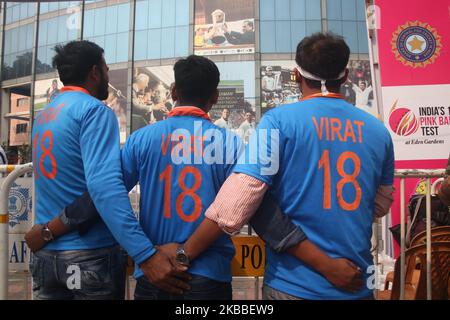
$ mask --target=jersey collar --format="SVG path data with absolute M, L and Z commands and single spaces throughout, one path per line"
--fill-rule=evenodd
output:
M 317 94 L 312 94 L 305 97 L 299 100 L 302 101 L 309 100 L 309 99 L 322 97 L 327 98 L 344 99 L 344 97 L 342 94 L 334 93 L 330 93 L 326 94 L 322 93 L 315 93 Z
M 203 110 L 197 107 L 191 106 L 178 106 L 180 107 L 176 107 L 169 112 L 168 117 L 181 116 L 191 116 L 198 117 L 211 121 L 211 120 L 207 113 L 203 111 Z
M 77 86 L 64 86 L 64 87 L 60 89 L 60 93 L 64 92 L 75 91 L 82 92 L 86 94 L 91 95 L 89 91 L 81 87 Z

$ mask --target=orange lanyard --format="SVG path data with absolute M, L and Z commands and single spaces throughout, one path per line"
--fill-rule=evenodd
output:
M 342 94 L 334 93 L 322 94 L 324 93 L 317 93 L 315 94 L 309 95 L 299 100 L 302 101 L 309 100 L 309 99 L 321 97 L 327 98 L 344 99 L 344 97 Z
M 193 116 L 203 118 L 209 121 L 211 121 L 211 120 L 207 113 L 206 113 L 201 109 L 197 107 L 189 106 L 179 106 L 181 107 L 176 107 L 169 112 L 168 117 L 179 116 Z
M 81 87 L 77 86 L 64 86 L 64 87 L 60 89 L 60 91 L 61 93 L 71 91 L 76 91 L 85 93 L 89 95 L 90 95 L 90 92 L 87 90 Z

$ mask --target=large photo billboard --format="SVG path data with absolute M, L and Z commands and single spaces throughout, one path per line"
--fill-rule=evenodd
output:
M 195 0 L 195 21 L 194 52 L 198 55 L 240 54 L 250 53 L 254 53 L 255 49 L 255 24 L 254 17 L 255 11 L 254 0 L 243 1 L 239 0 Z
M 295 76 L 294 69 L 296 65 L 294 61 L 268 61 L 262 62 L 261 71 L 261 100 L 262 114 L 271 109 L 280 105 L 293 103 L 299 100 L 302 96 L 299 88 L 299 84 L 295 81 Z M 373 102 L 374 98 L 371 78 L 370 63 L 368 60 L 350 60 L 348 65 L 349 73 L 347 81 L 341 86 L 341 93 L 344 97 L 346 101 L 367 112 L 375 116 L 379 116 L 377 110 Z
M 217 63 L 221 76 L 221 80 L 218 86 L 219 94 L 219 98 L 217 104 L 210 110 L 209 115 L 213 123 L 219 126 L 230 130 L 238 134 L 246 141 L 255 127 L 255 90 L 254 81 L 255 75 L 253 62 L 228 62 L 224 63 Z M 168 114 L 173 108 L 175 104 L 171 97 L 171 91 L 170 89 L 174 82 L 173 66 L 152 66 L 135 68 L 134 73 L 132 100 L 132 132 L 145 126 L 167 118 Z

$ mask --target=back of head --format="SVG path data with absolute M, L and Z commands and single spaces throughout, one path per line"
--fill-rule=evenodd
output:
M 53 57 L 52 64 L 58 71 L 61 82 L 65 85 L 79 85 L 85 82 L 88 75 L 94 65 L 100 65 L 102 60 L 104 51 L 101 47 L 94 43 L 89 41 L 84 40 L 82 41 L 72 41 L 64 45 L 57 45 L 54 49 L 57 54 Z
M 207 105 L 209 100 L 216 92 L 220 79 L 220 72 L 213 61 L 201 56 L 192 55 L 186 58 L 178 60 L 174 65 L 175 81 L 175 87 L 179 103 L 192 105 L 203 108 Z
M 302 69 L 322 79 L 336 79 L 346 68 L 349 60 L 350 50 L 342 37 L 329 33 L 315 33 L 308 37 L 306 37 L 301 41 L 297 47 L 296 56 L 295 60 Z M 315 88 L 320 88 L 321 86 L 320 81 L 305 79 L 309 86 Z M 327 81 L 327 87 L 334 88 L 341 86 L 341 81 L 337 80 L 338 81 Z

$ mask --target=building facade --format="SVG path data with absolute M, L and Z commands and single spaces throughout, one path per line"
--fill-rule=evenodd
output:
M 136 129 L 163 119 L 174 105 L 170 95 L 170 87 L 174 80 L 172 68 L 177 59 L 194 53 L 207 56 L 218 64 L 221 76 L 219 101 L 210 114 L 214 122 L 219 120 L 224 108 L 229 110 L 229 127 L 241 135 L 247 134 L 241 130 L 243 121 L 258 121 L 264 112 L 281 104 L 296 101 L 301 94 L 292 78 L 296 46 L 303 37 L 319 31 L 330 31 L 343 36 L 351 49 L 350 80 L 343 88 L 343 93 L 349 101 L 375 115 L 371 82 L 365 0 L 102 0 L 98 1 L 32 2 L 2 2 L 0 15 L 1 61 L 1 100 L 0 143 L 8 146 L 12 155 L 15 151 L 14 146 L 29 143 L 33 118 L 59 91 L 62 85 L 51 63 L 55 45 L 79 39 L 91 40 L 104 48 L 106 61 L 110 68 L 110 94 L 105 103 L 115 111 L 119 125 L 122 143 Z

